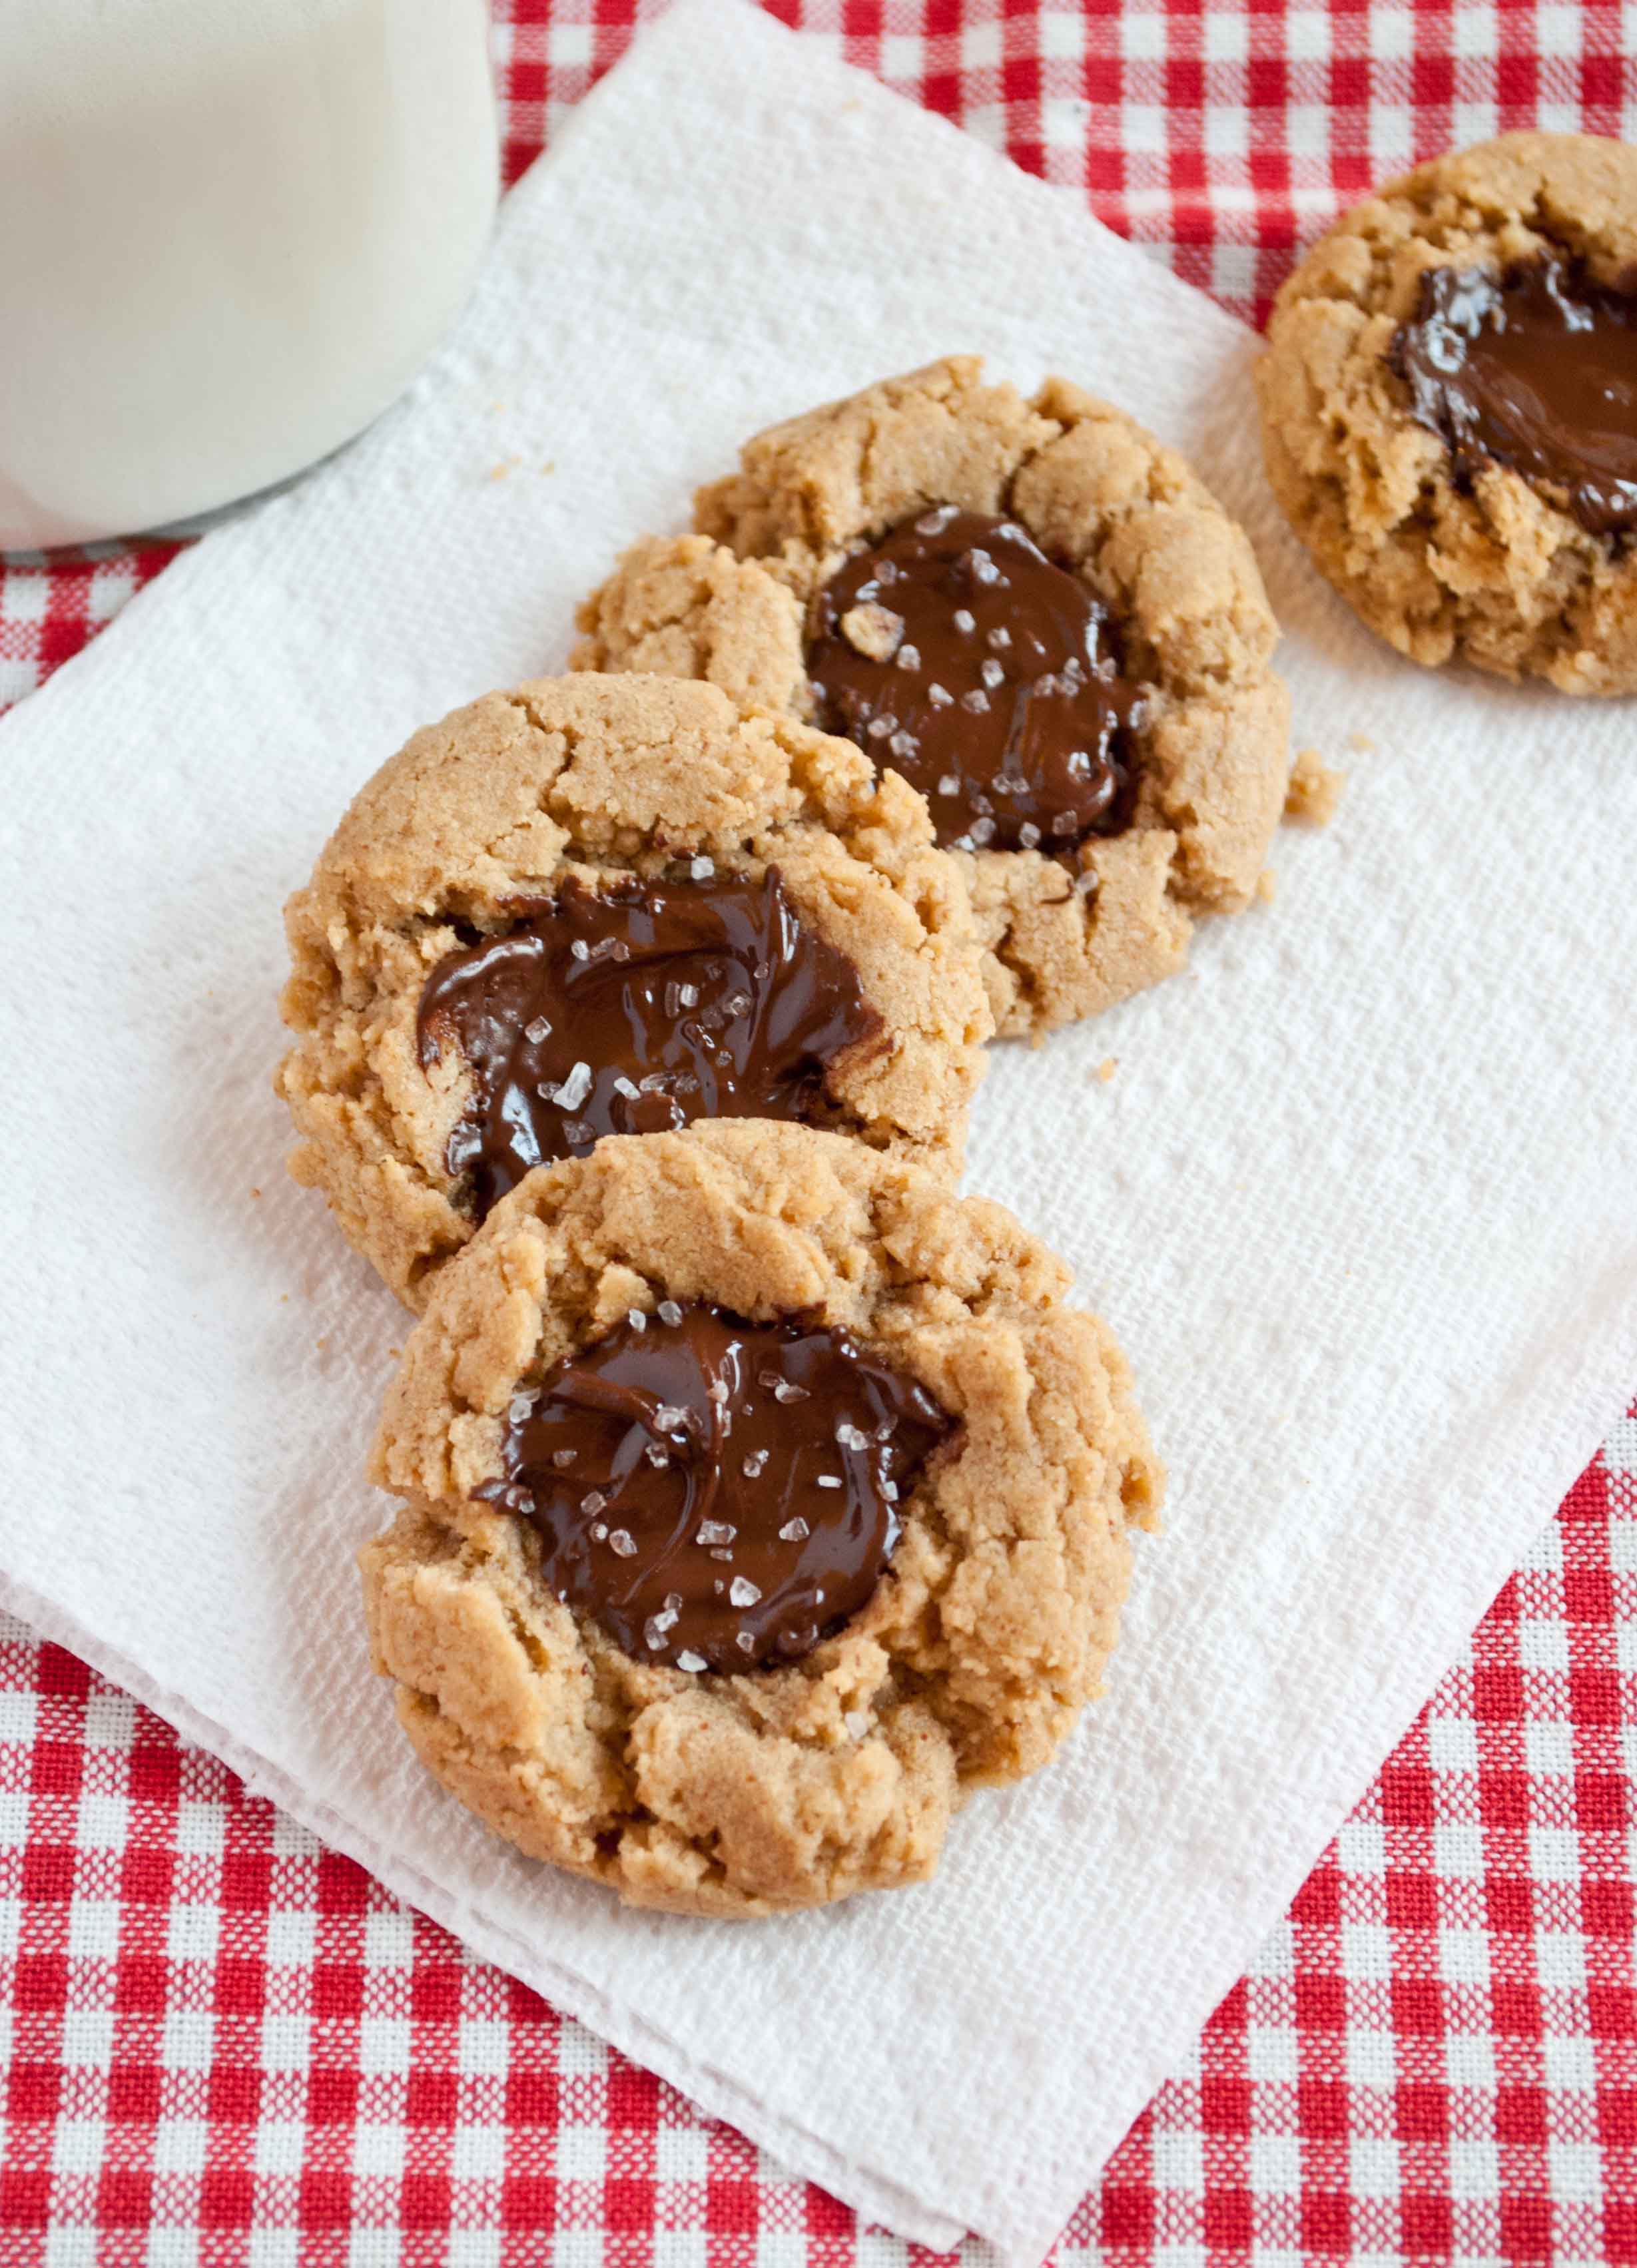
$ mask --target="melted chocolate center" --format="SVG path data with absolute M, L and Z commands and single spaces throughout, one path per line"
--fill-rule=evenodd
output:
M 562 1602 L 596 1621 L 629 1655 L 689 1670 L 740 1671 L 795 1660 L 867 1603 L 899 1535 L 901 1505 L 925 1460 L 954 1423 L 924 1388 L 863 1353 L 844 1332 L 794 1322 L 752 1324 L 711 1305 L 666 1303 L 646 1318 L 638 1311 L 601 1341 L 566 1357 L 512 1401 L 503 1446 L 503 1475 L 477 1493 L 533 1520 L 543 1543 L 542 1580 Z
M 1079 578 L 1051 563 L 1016 522 L 944 505 L 897 526 L 877 545 L 850 558 L 815 598 L 807 663 L 826 729 L 850 737 L 927 796 L 940 843 L 964 848 L 1067 850 L 1089 834 L 1114 835 L 1131 823 L 1134 782 L 1133 729 L 1142 722 L 1139 688 L 1120 676 L 1120 658 L 1107 610 Z
M 1415 314 L 1394 335 L 1389 364 L 1408 384 L 1415 419 L 1445 440 L 1464 486 L 1491 460 L 1566 492 L 1569 511 L 1589 533 L 1609 534 L 1637 526 L 1637 295 L 1603 285 L 1552 256 L 1513 268 L 1501 276 L 1443 266 L 1421 276 Z
M 474 1097 L 447 1143 L 450 1173 L 468 1174 L 479 1219 L 535 1165 L 587 1152 L 605 1134 L 672 1130 L 701 1117 L 752 1116 L 801 1120 L 821 1116 L 824 1069 L 840 1052 L 879 1034 L 881 1020 L 864 998 L 853 964 L 802 922 L 774 868 L 757 881 L 730 875 L 682 881 L 618 880 L 594 893 L 571 878 L 550 899 L 518 901 L 516 925 L 446 954 L 428 977 L 418 1007 L 418 1042 L 424 1065 L 452 1039 L 473 1066 Z

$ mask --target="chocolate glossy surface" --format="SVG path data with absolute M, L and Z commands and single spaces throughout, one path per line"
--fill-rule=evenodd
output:
M 1446 441 L 1464 484 L 1492 460 L 1565 492 L 1569 511 L 1590 533 L 1619 533 L 1637 526 L 1637 296 L 1601 284 L 1556 257 L 1516 266 L 1502 275 L 1443 266 L 1421 277 L 1415 314 L 1395 334 L 1388 360 L 1409 387 L 1413 416 Z
M 1120 653 L 1107 610 L 1081 579 L 1050 561 L 1016 521 L 945 506 L 917 515 L 847 561 L 815 599 L 806 662 L 825 729 L 852 738 L 881 763 L 897 770 L 927 797 L 940 843 L 965 848 L 1066 850 L 1090 834 L 1115 834 L 1130 823 L 1134 779 L 1133 728 L 1141 723 L 1141 693 L 1120 674 Z
M 695 1671 L 741 1671 L 796 1660 L 868 1602 L 899 1535 L 900 1508 L 925 1460 L 952 1430 L 952 1420 L 921 1387 L 861 1351 L 845 1333 L 797 1322 L 753 1324 L 711 1305 L 667 1303 L 563 1360 L 512 1399 L 503 1447 L 503 1476 L 478 1493 L 533 1521 L 543 1543 L 542 1580 L 561 1601 L 597 1622 L 633 1658 Z
M 453 1043 L 471 1064 L 475 1093 L 446 1148 L 449 1171 L 468 1177 L 479 1219 L 535 1166 L 587 1152 L 604 1134 L 672 1130 L 701 1117 L 753 1116 L 801 1120 L 822 1115 L 824 1067 L 840 1052 L 879 1034 L 881 1020 L 865 998 L 852 961 L 802 922 L 775 868 L 758 880 L 712 873 L 678 881 L 614 880 L 594 892 L 571 878 L 548 900 L 519 901 L 514 925 L 448 954 L 427 979 L 418 1009 L 418 1042 L 424 1064 Z

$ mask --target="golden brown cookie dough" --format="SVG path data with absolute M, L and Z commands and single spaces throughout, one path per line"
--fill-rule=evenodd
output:
M 1132 824 L 1051 856 L 1050 847 L 957 850 L 969 877 L 999 1031 L 1030 1035 L 1101 1010 L 1179 968 L 1196 918 L 1249 903 L 1286 794 L 1288 696 L 1268 661 L 1278 636 L 1250 542 L 1185 464 L 1122 412 L 1057 378 L 1027 402 L 1008 386 L 984 387 L 978 360 L 957 356 L 766 431 L 745 446 L 740 472 L 699 491 L 694 535 L 640 542 L 582 608 L 576 668 L 684 671 L 804 717 L 815 711 L 803 644 L 818 594 L 846 559 L 916 513 L 945 505 L 1011 517 L 1052 560 L 1073 571 L 1107 605 L 1124 644 L 1125 674 L 1147 688 L 1147 721 L 1136 733 L 1137 787 Z
M 574 676 L 490 695 L 416 734 L 363 788 L 285 914 L 294 968 L 282 1004 L 297 1038 L 277 1076 L 301 1138 L 290 1163 L 297 1180 L 322 1189 L 347 1236 L 409 1305 L 423 1304 L 430 1272 L 469 1239 L 476 1225 L 469 1179 L 450 1170 L 447 1145 L 472 1097 L 473 1076 L 460 1047 L 446 1045 L 424 1063 L 417 1013 L 430 972 L 464 940 L 508 929 L 517 900 L 548 896 L 572 880 L 594 890 L 616 878 L 703 871 L 758 879 L 775 868 L 803 926 L 846 957 L 879 1029 L 828 1060 L 817 1105 L 837 1128 L 953 1176 L 990 1026 L 970 906 L 955 863 L 933 847 L 925 804 L 896 777 L 878 777 L 859 749 L 776 714 L 741 714 L 713 687 L 645 676 Z
M 1553 254 L 1605 285 L 1628 281 L 1637 257 L 1637 150 L 1616 142 L 1574 135 L 1521 133 L 1441 158 L 1385 186 L 1350 212 L 1309 252 L 1278 295 L 1258 377 L 1265 462 L 1277 498 L 1320 568 L 1371 628 L 1412 659 L 1435 666 L 1456 657 L 1509 678 L 1542 677 L 1567 692 L 1615 695 L 1637 689 L 1637 555 L 1626 535 L 1594 533 L 1575 518 L 1565 492 L 1491 460 L 1471 478 L 1456 464 L 1444 438 L 1413 417 L 1410 387 L 1387 360 L 1397 332 L 1416 313 L 1426 273 L 1442 269 L 1502 274 Z
M 535 1171 L 437 1281 L 385 1407 L 372 1474 L 409 1501 L 361 1560 L 375 1664 L 397 1683 L 400 1719 L 426 1767 L 490 1826 L 533 1855 L 610 1884 L 630 1903 L 723 1916 L 769 1914 L 927 1877 L 966 1791 L 1037 1770 L 1098 1689 L 1130 1575 L 1129 1527 L 1153 1524 L 1163 1486 L 1119 1349 L 1101 1322 L 1060 1305 L 1069 1271 L 994 1204 L 955 1198 L 937 1178 L 853 1141 L 790 1124 L 714 1121 L 678 1134 L 606 1139 L 587 1158 Z M 903 1535 L 867 1605 L 798 1661 L 743 1675 L 703 1675 L 634 1658 L 544 1586 L 535 1523 L 474 1496 L 500 1472 L 504 1427 L 519 1388 L 639 1311 L 700 1300 L 756 1321 L 794 1314 L 847 1331 L 868 1354 L 918 1381 L 956 1422 L 901 1506 Z

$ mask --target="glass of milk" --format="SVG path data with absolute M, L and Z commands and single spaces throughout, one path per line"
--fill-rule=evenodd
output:
M 485 0 L 0 0 L 0 549 L 41 547 L 128 534 L 201 515 L 285 479 L 358 433 L 399 394 L 463 301 L 484 247 L 498 198 L 498 144 Z

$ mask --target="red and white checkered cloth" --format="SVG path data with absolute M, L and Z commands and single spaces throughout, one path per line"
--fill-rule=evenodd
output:
M 101 2264 L 598 2268 L 890 2268 L 913 2249 L 875 2233 L 451 1941 L 71 1658 L 0 1619 L 0 2268 Z M 1637 1733 L 1637 1412 L 1617 1429 L 1314 1873 L 1282 1926 L 1088 2194 L 1052 2257 L 1126 2264 L 1360 2260 L 1637 2264 L 1637 1979 L 1633 1972 Z M 1319 0 L 1043 7 L 1037 0 L 782 0 L 777 11 L 1089 202 L 1240 313 L 1263 315 L 1293 247 L 1382 173 L 1442 147 L 1528 124 L 1633 135 L 1637 111 L 1629 10 L 1551 4 L 1325 5 Z M 500 0 L 496 20 L 512 177 L 649 12 L 602 0 Z M 0 573 L 0 705 L 20 697 L 81 647 L 171 553 L 120 546 Z

